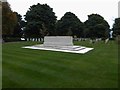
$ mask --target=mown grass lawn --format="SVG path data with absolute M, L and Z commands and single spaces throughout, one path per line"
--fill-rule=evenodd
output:
M 24 42 L 4 43 L 2 46 L 2 57 L 3 59 L 2 64 L 3 74 L 2 78 L 3 80 L 2 84 L 3 88 L 117 88 L 118 86 L 118 59 L 117 52 L 118 54 L 117 45 L 114 41 L 112 41 L 107 44 L 106 44 L 102 42 L 98 42 L 94 44 L 89 44 L 91 43 L 83 41 L 81 42 L 73 42 L 77 45 L 82 45 L 95 48 L 91 51 L 85 54 L 76 54 L 61 52 L 48 51 L 40 50 L 34 50 L 22 48 L 21 47 L 29 45 L 33 45 L 38 43 L 40 42 Z

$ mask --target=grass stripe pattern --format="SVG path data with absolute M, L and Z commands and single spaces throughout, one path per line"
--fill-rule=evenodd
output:
M 80 45 L 94 48 L 94 50 L 87 53 L 83 55 L 81 54 L 77 54 L 61 52 L 50 51 L 38 50 L 34 50 L 21 48 L 21 47 L 31 45 L 40 44 L 40 42 L 23 42 L 5 43 L 3 44 L 2 57 L 3 58 L 2 63 L 3 74 L 2 78 L 2 87 L 5 88 L 117 88 L 118 86 L 118 51 L 117 44 L 115 41 L 111 41 L 107 44 L 101 41 L 94 44 L 91 44 L 87 41 L 83 41 L 79 42 L 74 42 L 75 45 Z

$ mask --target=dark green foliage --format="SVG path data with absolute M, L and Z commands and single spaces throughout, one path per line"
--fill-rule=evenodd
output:
M 21 31 L 22 33 L 22 30 L 19 24 L 17 24 L 14 29 L 13 36 L 16 37 L 21 37 L 22 36 Z
M 85 22 L 86 26 L 87 30 L 88 28 L 87 33 L 88 33 L 87 37 L 96 38 L 108 38 L 109 36 L 109 27 L 110 27 L 106 20 L 104 20 L 104 18 L 98 14 L 90 14 L 92 15 L 88 15 L 88 20 Z
M 39 4 L 39 3 L 36 5 L 34 5 L 30 7 L 25 16 L 25 20 L 27 21 L 27 26 L 26 24 L 25 32 L 26 36 L 34 37 L 38 37 L 39 35 L 39 37 L 47 35 L 52 35 L 54 34 L 56 19 L 55 13 L 54 13 L 52 8 L 51 8 L 46 4 Z
M 114 26 L 113 24 L 113 29 L 111 29 L 115 32 L 114 33 L 115 36 L 120 35 L 120 18 L 116 18 L 115 21 Z
M 14 37 L 22 37 L 22 28 L 24 27 L 23 22 L 25 21 L 22 20 L 22 16 L 16 12 L 15 11 L 17 18 L 17 23 L 14 29 L 13 36 Z
M 64 15 L 57 23 L 56 29 L 57 35 L 60 35 L 65 36 L 63 35 L 73 36 L 76 35 L 74 36 L 81 37 L 82 36 L 83 28 L 83 24 L 78 18 L 76 15 L 70 12 L 66 12 Z
M 42 32 L 44 32 L 39 30 L 41 29 L 39 29 L 41 25 L 41 22 L 36 22 L 35 21 L 27 23 L 27 26 L 25 30 L 25 35 L 26 33 L 27 37 L 41 37 L 42 35 L 41 31 Z
M 85 38 L 108 38 L 109 36 L 109 29 L 110 27 L 108 23 L 103 17 L 98 14 L 94 14 L 88 15 L 88 20 L 83 23 L 82 23 L 76 15 L 70 12 L 66 12 L 62 18 L 60 20 L 56 21 L 56 17 L 55 14 L 50 6 L 46 4 L 42 4 L 38 3 L 37 5 L 31 5 L 25 16 L 25 21 L 22 20 L 22 16 L 16 12 L 12 12 L 9 4 L 7 3 L 3 3 L 3 11 L 2 15 L 3 21 L 3 34 L 2 32 L 3 38 L 7 36 L 22 37 L 23 33 L 25 37 L 43 37 L 47 35 L 51 35 L 70 36 L 75 36 Z M 116 19 L 115 22 L 115 24 L 113 26 L 113 30 L 115 35 L 119 35 L 120 33 L 120 24 L 119 26 L 120 19 Z
M 94 14 L 88 15 L 88 20 L 86 20 L 83 24 L 76 15 L 70 12 L 66 12 L 63 17 L 59 20 L 57 21 L 55 14 L 50 6 L 46 4 L 42 4 L 38 3 L 37 5 L 31 5 L 25 16 L 25 21 L 22 20 L 22 16 L 16 12 L 12 12 L 12 11 L 9 4 L 6 2 L 5 1 L 2 5 L 3 8 L 2 17 L 3 20 L 2 25 L 3 30 L 2 33 L 3 38 L 7 37 L 5 36 L 11 37 L 9 36 L 20 37 L 24 36 L 27 37 L 43 37 L 49 35 L 72 36 L 74 36 L 80 38 L 80 37 L 85 38 L 107 38 L 109 37 L 110 27 L 108 23 L 103 17 L 98 14 Z M 119 22 L 120 24 L 120 18 L 116 19 L 114 24 L 113 27 L 114 35 L 120 35 L 120 27 Z

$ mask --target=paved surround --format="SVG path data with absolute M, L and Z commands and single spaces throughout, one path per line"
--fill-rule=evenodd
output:
M 24 48 L 33 49 L 44 50 L 57 51 L 64 52 L 75 53 L 79 53 L 84 54 L 93 49 L 94 48 L 90 48 L 82 46 L 45 46 L 42 44 L 38 45 L 30 46 L 21 47 Z

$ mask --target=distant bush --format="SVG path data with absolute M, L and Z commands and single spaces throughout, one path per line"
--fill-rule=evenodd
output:
M 5 43 L 6 42 L 10 42 L 21 41 L 21 38 L 19 37 L 7 37 L 3 39 Z

